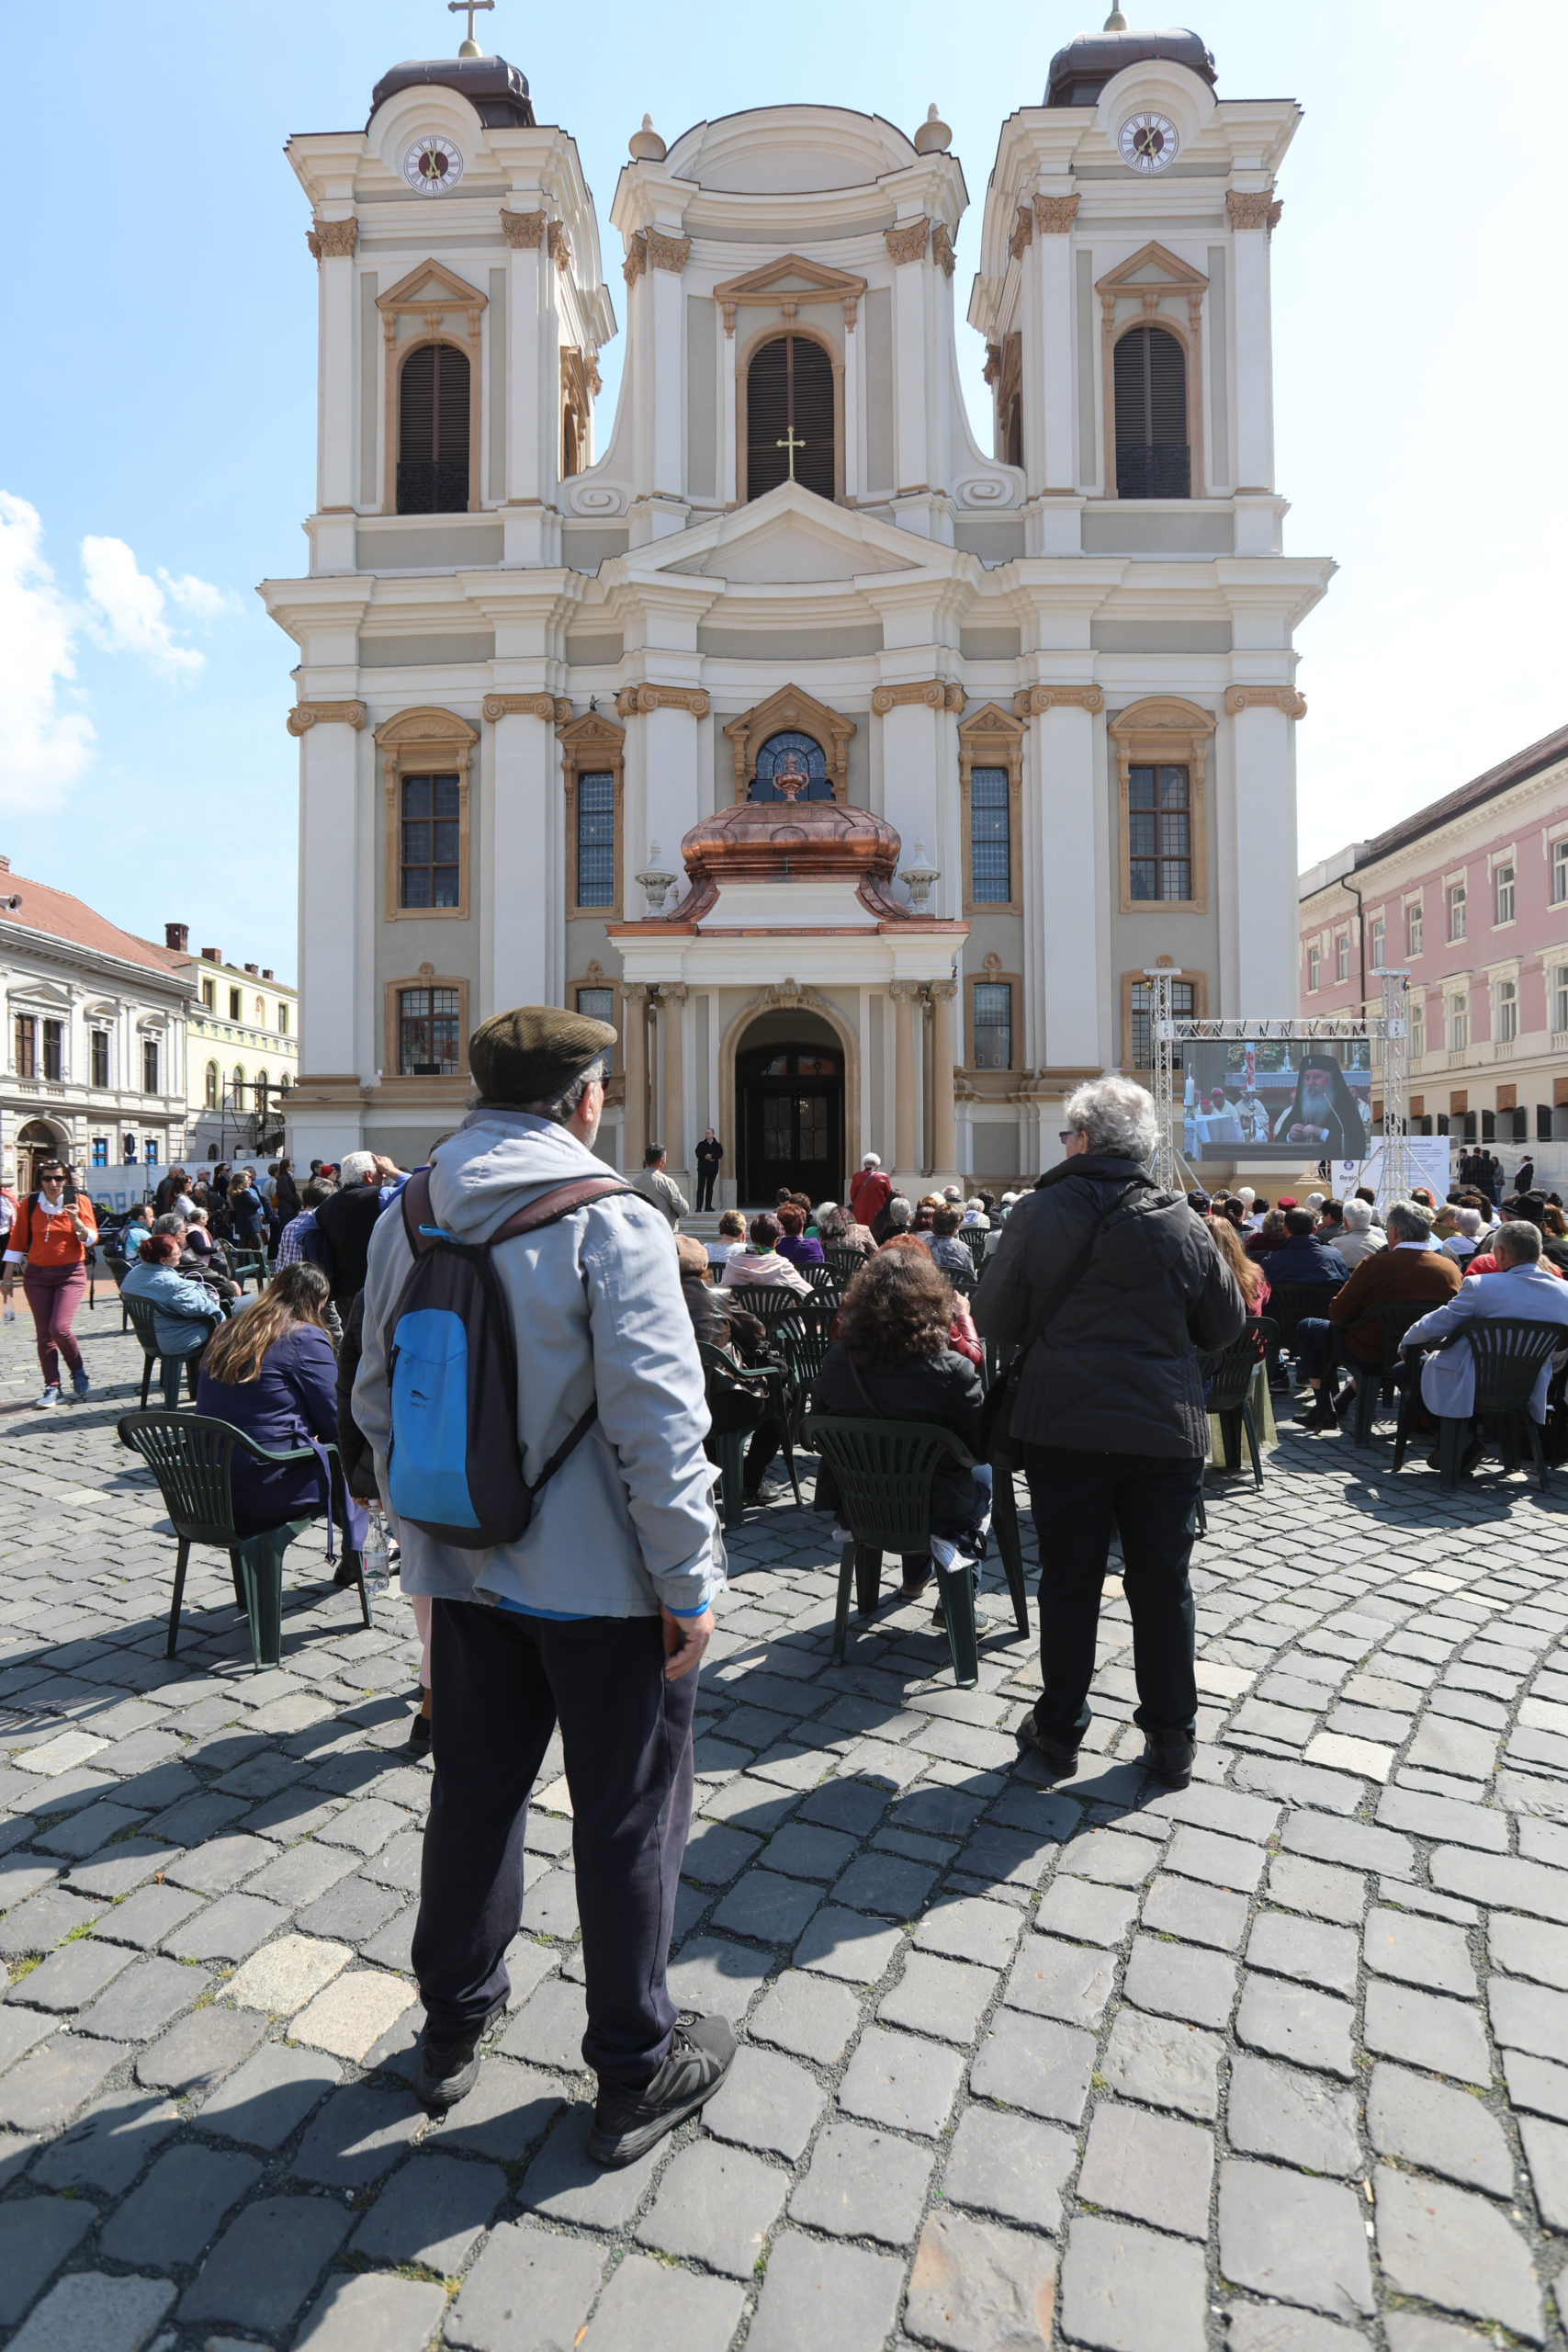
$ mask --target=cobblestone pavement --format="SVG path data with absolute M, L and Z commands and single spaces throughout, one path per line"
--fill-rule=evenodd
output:
M 531 1871 L 508 2018 L 494 2031 L 474 2095 L 435 2125 L 407 2088 L 417 2021 L 408 1960 L 428 1778 L 403 1753 L 415 1658 L 407 1608 L 393 1597 L 367 1633 L 310 1545 L 293 1554 L 282 1669 L 254 1675 L 220 1555 L 197 1555 L 178 1658 L 163 1657 L 173 1549 L 156 1492 L 113 1440 L 139 1361 L 102 1305 L 85 1332 L 94 1399 L 42 1415 L 22 1324 L 0 1335 L 4 1510 L 0 1696 L 0 2320 L 17 2352 L 234 2352 L 240 2342 L 337 2352 L 581 2346 L 581 2352 L 872 2352 L 892 2342 L 998 2352 L 1063 2342 L 1137 2352 L 1322 2352 L 1563 2342 L 1568 2210 L 1568 1601 L 1563 1501 L 1494 1472 L 1443 1503 L 1431 1473 L 1290 1431 L 1264 1485 L 1220 1481 L 1198 1572 L 1203 1743 L 1192 1788 L 1162 1794 L 1138 1770 L 1125 1611 L 1109 1593 L 1091 1745 L 1077 1781 L 1048 1791 L 1018 1764 L 1011 1734 L 1039 1670 L 993 1595 L 977 1690 L 956 1692 L 926 1611 L 891 1606 L 855 1635 L 846 1668 L 828 1666 L 833 1582 L 827 1521 L 778 1501 L 736 1535 L 733 1585 L 699 1700 L 698 1791 L 671 1978 L 683 2006 L 724 2009 L 744 2031 L 733 2076 L 702 2118 L 627 2172 L 591 2170 L 568 1796 L 551 1761 L 529 1825 Z

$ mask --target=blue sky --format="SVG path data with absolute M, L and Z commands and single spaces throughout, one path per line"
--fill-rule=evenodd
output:
M 263 617 L 254 583 L 302 569 L 313 474 L 315 273 L 303 243 L 309 209 L 280 151 L 288 132 L 361 124 L 374 80 L 399 58 L 453 51 L 460 28 L 438 0 L 231 0 L 223 7 L 84 0 L 6 12 L 13 112 L 31 161 L 10 179 L 11 362 L 0 379 L 0 844 L 17 871 L 74 891 L 126 927 L 158 937 L 164 920 L 188 921 L 194 944 L 294 972 L 297 749 L 284 730 L 292 648 Z M 1293 95 L 1307 117 L 1280 181 L 1286 211 L 1273 247 L 1279 484 L 1292 501 L 1286 546 L 1340 561 L 1327 601 L 1300 631 L 1309 716 L 1299 731 L 1303 864 L 1390 822 L 1568 718 L 1562 640 L 1564 483 L 1560 141 L 1543 125 L 1568 68 L 1568 10 L 1521 0 L 1503 12 L 1436 0 L 1418 12 L 1359 0 L 1214 0 L 1194 20 L 1218 58 L 1221 96 Z M 1053 50 L 1101 14 L 998 0 L 972 14 L 920 0 L 874 11 L 800 0 L 787 9 L 603 5 L 590 16 L 501 0 L 479 36 L 529 74 L 537 113 L 574 132 L 599 208 L 607 276 L 620 309 L 619 243 L 604 216 L 628 136 L 647 108 L 668 141 L 694 119 L 769 102 L 818 99 L 875 109 L 912 130 L 933 98 L 953 128 L 971 197 L 953 285 L 962 321 L 999 121 L 1040 96 Z M 605 353 L 599 443 L 607 441 L 624 343 Z M 960 324 L 961 366 L 980 415 L 978 340 Z

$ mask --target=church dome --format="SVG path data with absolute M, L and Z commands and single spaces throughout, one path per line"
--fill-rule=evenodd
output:
M 408 89 L 432 85 L 451 90 L 469 100 L 484 128 L 534 128 L 535 120 L 527 79 L 522 72 L 499 56 L 404 61 L 383 75 L 373 90 L 370 120 L 387 100 Z
M 671 920 L 694 922 L 714 905 L 723 883 L 852 878 L 862 905 L 883 921 L 908 921 L 910 913 L 888 891 L 901 854 L 901 839 L 893 828 L 866 810 L 830 800 L 779 800 L 739 802 L 700 820 L 683 838 L 681 853 L 693 887 Z
M 1048 108 L 1096 106 L 1106 85 L 1129 65 L 1155 60 L 1182 65 L 1213 87 L 1217 80 L 1214 59 L 1200 37 L 1189 28 L 1160 30 L 1126 30 L 1079 34 L 1055 55 L 1049 67 L 1044 104 Z

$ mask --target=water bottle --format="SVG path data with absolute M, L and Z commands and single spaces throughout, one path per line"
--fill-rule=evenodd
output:
M 16 1322 L 16 1316 L 14 1307 L 8 1297 L 5 1302 L 3 1315 L 4 1323 L 10 1324 Z
M 387 1593 L 389 1581 L 389 1566 L 388 1539 L 384 1518 L 379 1509 L 372 1507 L 368 1512 L 369 1524 L 362 1556 L 362 1566 L 365 1588 L 367 1597 L 373 1600 Z

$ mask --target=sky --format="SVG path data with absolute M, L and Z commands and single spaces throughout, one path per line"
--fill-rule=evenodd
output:
M 438 0 L 234 0 L 200 9 L 183 0 L 74 0 L 71 10 L 7 9 L 8 80 L 30 158 L 9 180 L 10 363 L 0 374 L 0 846 L 17 873 L 65 888 L 145 936 L 177 920 L 230 958 L 295 971 L 298 748 L 284 729 L 294 648 L 263 616 L 254 583 L 304 571 L 314 462 L 316 288 L 306 201 L 281 152 L 289 132 L 363 124 L 373 82 L 398 59 L 455 51 L 461 27 Z M 1286 549 L 1337 560 L 1329 595 L 1298 631 L 1308 716 L 1298 730 L 1301 865 L 1377 831 L 1568 719 L 1562 585 L 1568 469 L 1562 392 L 1568 332 L 1560 294 L 1561 156 L 1530 94 L 1561 88 L 1568 69 L 1568 7 L 1518 0 L 1506 10 L 1433 0 L 1417 11 L 1379 0 L 1207 0 L 1195 23 L 1217 58 L 1220 96 L 1295 96 L 1306 117 L 1279 179 L 1284 216 L 1272 244 L 1278 485 L 1291 501 Z M 626 140 L 647 109 L 669 142 L 693 120 L 773 102 L 825 101 L 878 111 L 911 132 L 937 101 L 970 191 L 954 279 L 961 368 L 983 444 L 989 447 L 980 340 L 962 322 L 1000 121 L 1042 96 L 1051 53 L 1100 12 L 992 0 L 973 22 L 931 0 L 874 10 L 798 0 L 786 11 L 603 0 L 591 17 L 500 0 L 479 37 L 529 75 L 537 116 L 574 133 L 599 210 L 605 274 L 622 317 L 619 239 L 606 219 Z M 604 353 L 597 440 L 607 447 L 625 342 Z

